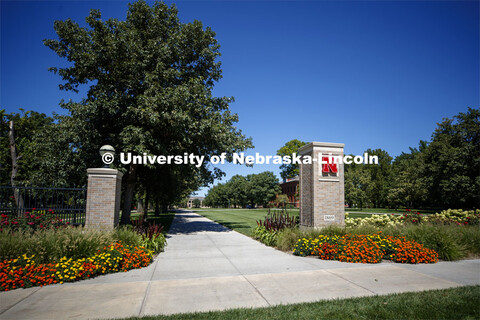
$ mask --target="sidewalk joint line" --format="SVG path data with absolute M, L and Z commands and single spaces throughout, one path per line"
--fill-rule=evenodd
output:
M 207 232 L 206 236 L 222 254 L 244 279 L 250 284 L 261 298 L 266 302 L 268 306 L 271 306 L 271 304 L 266 298 L 258 289 L 237 267 L 225 254 L 215 243 L 210 237 Z
M 352 281 L 341 276 L 330 271 L 330 269 L 322 269 L 325 271 L 330 274 L 331 274 L 348 282 L 354 285 L 364 289 L 374 294 L 374 295 L 378 295 L 379 294 L 367 288 Z
M 158 264 L 159 259 L 158 254 L 155 262 L 155 266 L 153 270 L 146 289 L 144 297 L 141 304 L 140 309 L 138 316 L 141 317 L 143 316 L 146 302 L 151 286 L 153 279 L 153 277 L 156 271 Z
M 39 288 L 20 300 L 18 301 L 7 309 L 1 312 L 0 311 L 0 316 L 2 315 L 22 302 L 28 298 L 35 293 L 41 290 L 43 288 L 41 287 Z

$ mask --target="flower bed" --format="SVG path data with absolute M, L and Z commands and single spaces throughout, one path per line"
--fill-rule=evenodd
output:
M 366 225 L 378 227 L 391 226 L 400 226 L 407 223 L 416 224 L 420 224 L 425 222 L 437 224 L 443 224 L 448 225 L 452 224 L 459 225 L 480 225 L 480 209 L 475 210 L 465 211 L 458 209 L 451 209 L 445 210 L 440 213 L 425 215 L 418 212 L 413 212 L 408 208 L 402 215 L 388 214 L 374 214 L 367 218 L 349 218 L 346 214 L 345 223 L 347 227 L 365 226 Z
M 38 210 L 34 207 L 31 212 L 28 211 L 23 215 L 19 217 L 15 216 L 11 216 L 4 214 L 0 214 L 0 233 L 5 228 L 12 230 L 25 230 L 27 229 L 33 231 L 38 229 L 57 228 L 68 226 L 71 222 L 65 221 L 57 217 L 52 209 L 44 210 Z
M 100 250 L 93 256 L 74 260 L 72 259 L 63 258 L 56 263 L 36 264 L 34 255 L 29 257 L 25 254 L 15 259 L 7 260 L 0 262 L 0 291 L 6 291 L 18 288 L 26 288 L 34 286 L 42 286 L 57 283 L 72 282 L 83 279 L 94 277 L 98 275 L 121 271 L 125 272 L 131 269 L 146 267 L 152 262 L 153 251 L 147 249 L 143 247 L 136 247 L 124 245 L 120 242 L 117 242 Z
M 319 237 L 312 239 L 303 238 L 298 240 L 293 250 L 293 254 L 301 256 L 317 256 L 321 259 L 355 263 L 379 263 L 384 259 L 402 263 L 434 263 L 438 261 L 438 254 L 433 250 L 426 248 L 422 245 L 414 241 L 410 241 L 403 237 L 398 237 L 386 236 L 380 233 L 372 235 L 355 235 L 349 234 L 342 236 L 332 236 L 320 235 Z

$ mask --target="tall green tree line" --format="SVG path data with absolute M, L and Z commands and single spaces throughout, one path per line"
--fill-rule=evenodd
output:
M 236 175 L 225 183 L 216 185 L 209 190 L 205 198 L 204 203 L 205 206 L 216 207 L 246 207 L 247 205 L 256 206 L 256 205 L 265 206 L 271 201 L 275 200 L 277 194 L 281 192 L 278 179 L 273 172 L 267 171 L 259 174 L 251 174 L 246 176 Z
M 452 118 L 447 118 L 438 124 L 429 142 L 425 141 L 420 141 L 417 147 L 401 154 L 393 159 L 384 149 L 368 149 L 364 151 L 370 155 L 377 155 L 379 159 L 379 165 L 345 165 L 345 200 L 348 205 L 362 208 L 369 207 L 405 207 L 416 208 L 420 207 L 443 208 L 480 208 L 480 108 L 468 108 L 466 112 L 462 112 Z M 284 153 L 287 149 L 289 154 L 296 152 L 301 145 L 297 140 L 292 140 L 277 152 Z M 295 168 L 283 166 L 281 176 L 289 178 L 296 174 Z

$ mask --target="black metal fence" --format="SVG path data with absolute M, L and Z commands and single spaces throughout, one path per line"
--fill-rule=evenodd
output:
M 13 216 L 21 216 L 28 212 L 36 211 L 37 212 L 48 212 L 63 220 L 75 225 L 81 224 L 85 224 L 86 208 L 86 188 L 57 188 L 35 187 L 24 187 L 0 186 L 0 214 L 5 214 Z

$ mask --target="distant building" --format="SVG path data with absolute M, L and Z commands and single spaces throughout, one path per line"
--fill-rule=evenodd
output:
M 205 198 L 205 197 L 198 196 L 194 196 L 189 198 L 187 204 L 187 208 L 193 208 L 194 206 L 193 201 L 196 199 L 200 200 L 200 207 L 203 207 L 203 202 Z
M 299 181 L 299 177 L 295 176 L 294 178 L 284 180 L 284 182 L 280 184 L 281 189 L 283 194 L 287 195 L 289 200 L 289 203 L 295 205 L 295 207 L 299 207 L 298 192 Z

